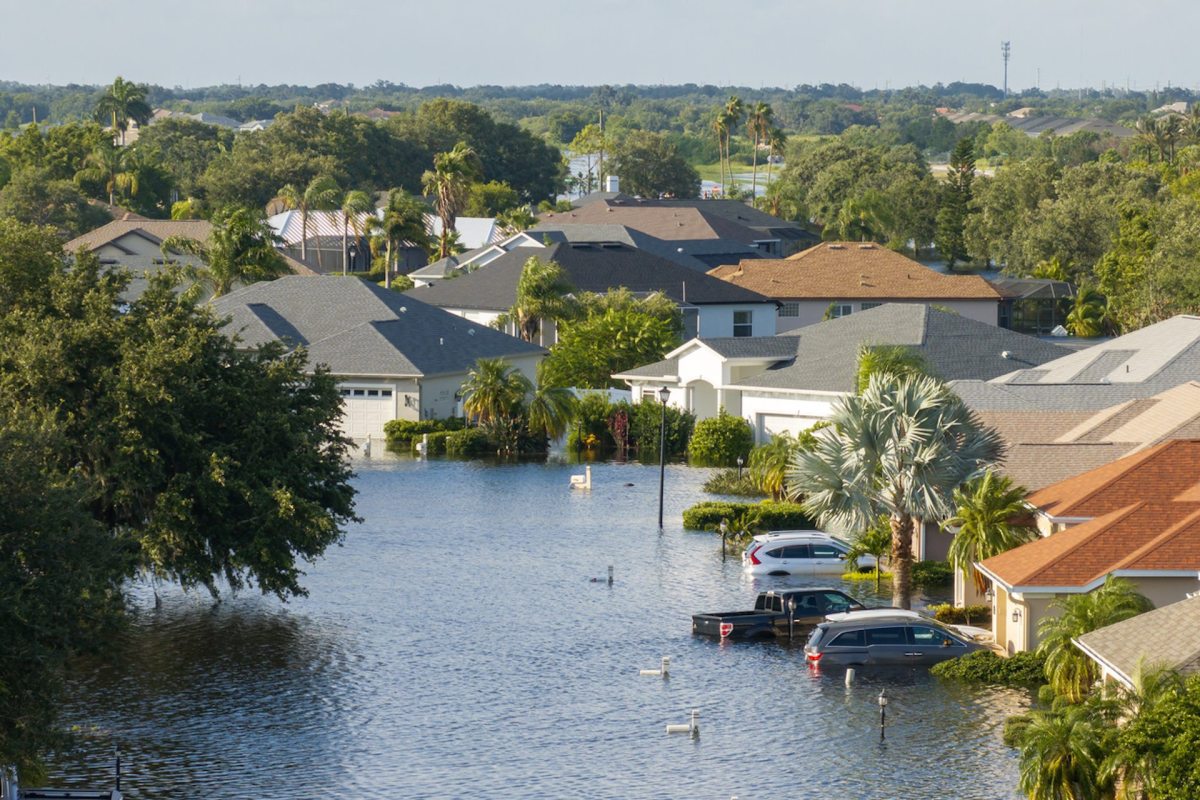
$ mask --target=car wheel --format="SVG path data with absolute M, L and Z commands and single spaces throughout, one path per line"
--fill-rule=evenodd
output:
M 769 576 L 780 577 L 784 577 L 789 576 L 789 572 L 781 570 L 775 570 L 768 573 Z

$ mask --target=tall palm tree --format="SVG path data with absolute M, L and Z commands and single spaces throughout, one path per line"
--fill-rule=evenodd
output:
M 480 171 L 478 158 L 475 151 L 464 142 L 459 141 L 451 151 L 434 155 L 434 168 L 425 172 L 422 181 L 425 193 L 434 197 L 435 207 L 442 224 L 442 245 L 439 252 L 439 259 L 448 256 L 447 235 L 454 230 L 457 217 L 466 204 L 472 182 L 478 177 Z
M 779 127 L 771 127 L 767 135 L 767 140 L 769 148 L 768 155 L 767 184 L 768 188 L 772 182 L 772 169 L 775 156 L 782 154 L 787 142 L 787 137 L 785 132 Z
M 432 244 L 425 216 L 431 211 L 424 202 L 400 188 L 394 188 L 389 192 L 380 217 L 367 219 L 368 224 L 381 234 L 386 244 L 385 269 L 385 286 L 390 287 L 390 277 L 397 267 L 398 253 L 404 243 L 426 250 L 432 249 Z
M 727 123 L 724 107 L 719 107 L 714 113 L 711 122 L 711 127 L 717 138 L 718 144 L 718 155 L 720 174 L 720 182 L 722 189 L 722 195 L 724 195 L 725 189 L 725 152 L 724 148 L 727 129 Z
M 545 261 L 537 256 L 531 256 L 526 260 L 517 284 L 515 305 L 504 315 L 505 321 L 515 323 L 519 337 L 526 342 L 533 342 L 540 330 L 544 321 L 559 321 L 571 317 L 578 307 L 572 294 L 574 287 L 560 266 L 552 261 Z
M 568 430 L 578 411 L 578 400 L 570 389 L 548 385 L 544 377 L 544 371 L 539 363 L 537 385 L 529 395 L 526 411 L 527 425 L 531 433 L 543 435 L 552 440 L 559 438 Z
M 1095 338 L 1103 333 L 1108 321 L 1107 305 L 1103 296 L 1090 286 L 1084 284 L 1079 287 L 1067 317 L 1065 326 L 1073 335 L 1084 338 Z
M 1084 706 L 1075 706 L 1062 711 L 1034 711 L 1021 737 L 1020 756 L 1020 789 L 1032 800 L 1090 800 L 1104 796 L 1106 787 L 1099 779 L 1099 771 L 1103 755 L 1103 732 L 1098 730 L 1090 709 Z
M 1048 609 L 1058 612 L 1057 616 L 1047 616 L 1040 621 L 1038 628 L 1040 640 L 1038 652 L 1045 656 L 1046 676 L 1055 693 L 1073 703 L 1081 702 L 1099 677 L 1098 666 L 1073 644 L 1073 640 L 1084 634 L 1132 617 L 1151 609 L 1153 605 L 1146 597 L 1137 592 L 1133 584 L 1126 580 L 1109 576 L 1101 587 L 1089 593 L 1068 595 L 1051 603 Z
M 138 172 L 132 168 L 131 151 L 115 146 L 108 142 L 103 142 L 86 156 L 82 163 L 82 168 L 75 174 L 76 183 L 86 182 L 102 184 L 108 195 L 110 206 L 115 205 L 116 193 L 136 195 L 140 186 Z
M 95 119 L 101 123 L 110 123 L 113 130 L 120 134 L 120 143 L 123 147 L 126 142 L 126 132 L 132 120 L 142 126 L 149 121 L 152 111 L 146 100 L 147 88 L 117 76 L 112 85 L 106 88 L 105 92 L 98 102 L 94 112 Z
M 225 206 L 212 217 L 213 228 L 207 242 L 179 236 L 168 237 L 162 244 L 163 254 L 188 253 L 198 256 L 206 265 L 200 273 L 201 278 L 211 286 L 215 297 L 226 294 L 238 283 L 246 284 L 276 278 L 289 273 L 286 262 L 275 247 L 279 240 L 260 212 L 240 206 Z
M 281 188 L 273 202 L 278 201 L 284 208 L 298 210 L 301 216 L 302 235 L 301 244 L 301 260 L 307 260 L 307 233 L 310 213 L 314 211 L 325 211 L 337 209 L 341 198 L 341 191 L 336 181 L 327 176 L 315 176 L 301 192 L 294 184 L 288 184 Z M 318 266 L 321 266 L 321 250 L 318 243 L 317 256 Z
M 789 496 L 804 497 L 805 506 L 824 523 L 862 530 L 882 514 L 888 515 L 892 533 L 893 604 L 903 608 L 911 607 L 912 539 L 915 525 L 924 520 L 940 520 L 952 514 L 952 491 L 996 462 L 1004 452 L 1000 436 L 984 426 L 949 388 L 929 376 L 876 374 L 862 394 L 843 398 L 834 405 L 830 426 L 819 435 L 814 450 L 797 450 L 788 472 Z
M 537 224 L 537 219 L 527 206 L 519 206 L 497 214 L 496 222 L 499 229 L 504 236 L 511 236 L 528 229 Z
M 768 141 L 773 125 L 773 110 L 769 104 L 759 101 L 751 107 L 748 118 L 748 127 L 753 136 L 753 171 L 751 201 L 757 200 L 757 161 L 760 142 Z
M 948 559 L 966 578 L 972 580 L 977 591 L 982 594 L 987 588 L 987 579 L 973 568 L 974 564 L 1033 540 L 1038 536 L 1035 529 L 1019 522 L 1030 514 L 1024 500 L 1027 491 L 1023 487 L 1014 486 L 1010 478 L 988 470 L 979 478 L 955 489 L 953 499 L 957 514 L 942 524 L 943 529 L 953 529 L 954 537 L 949 548 Z
M 1139 660 L 1130 676 L 1133 685 L 1129 688 L 1119 685 L 1106 689 L 1106 694 L 1116 693 L 1109 703 L 1107 718 L 1114 727 L 1118 725 L 1135 727 L 1140 714 L 1153 711 L 1159 704 L 1176 697 L 1184 690 L 1185 682 L 1175 669 L 1149 664 L 1144 657 Z M 1100 767 L 1100 777 L 1116 786 L 1116 800 L 1147 800 L 1159 796 L 1156 790 L 1158 767 L 1156 754 L 1152 749 L 1132 743 L 1126 736 L 1116 736 Z
M 879 345 L 861 344 L 858 349 L 856 355 L 857 370 L 856 375 L 856 390 L 860 394 L 866 390 L 874 376 L 885 373 L 896 377 L 910 375 L 932 375 L 932 368 L 920 352 L 908 346 L 902 345 Z
M 532 388 L 531 382 L 517 369 L 501 358 L 478 359 L 475 366 L 469 371 L 467 379 L 462 385 L 463 409 L 466 415 L 480 424 L 485 424 L 506 418 L 510 419 L 518 414 L 526 396 Z
M 745 104 L 737 95 L 731 95 L 726 102 L 722 110 L 724 121 L 725 145 L 725 156 L 730 183 L 734 182 L 731 158 L 731 140 L 735 131 L 745 115 Z M 723 195 L 726 189 L 723 184 Z
M 373 213 L 375 208 L 371 198 L 367 192 L 359 190 L 350 190 L 342 199 L 341 207 L 343 226 L 342 237 L 343 275 L 347 273 L 348 263 L 348 249 L 349 240 L 348 233 L 352 229 L 357 240 L 363 236 L 366 226 L 363 215 Z

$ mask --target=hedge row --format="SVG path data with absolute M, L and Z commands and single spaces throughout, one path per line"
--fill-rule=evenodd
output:
M 385 423 L 384 429 L 387 440 L 387 447 L 395 449 L 408 449 L 412 444 L 413 440 L 420 440 L 424 434 L 433 434 L 442 432 L 459 431 L 465 429 L 465 421 L 461 418 L 409 420 L 392 420 Z
M 992 611 L 990 605 L 972 605 L 964 607 L 957 607 L 949 603 L 931 606 L 927 609 L 939 621 L 949 624 L 961 624 L 977 626 L 985 626 L 990 624 Z
M 1012 686 L 1027 686 L 1045 683 L 1045 659 L 1035 651 L 1018 652 L 1004 658 L 989 650 L 980 650 L 961 657 L 948 660 L 931 667 L 931 673 L 940 677 L 961 680 L 966 682 Z
M 684 529 L 694 530 L 717 531 L 722 518 L 731 521 L 744 514 L 752 511 L 758 514 L 761 526 L 767 530 L 809 530 L 817 528 L 815 522 L 806 514 L 800 504 L 766 500 L 759 503 L 716 501 L 701 502 L 685 510 L 683 514 Z

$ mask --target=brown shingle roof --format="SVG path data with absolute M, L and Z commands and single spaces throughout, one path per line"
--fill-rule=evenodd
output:
M 708 273 L 775 299 L 892 299 L 919 300 L 974 299 L 999 301 L 1001 295 L 982 278 L 977 276 L 953 276 L 940 273 L 889 249 L 872 243 L 825 242 L 782 260 L 746 260 L 737 265 L 720 266 Z
M 549 212 L 541 216 L 541 222 L 557 224 L 620 224 L 666 241 L 720 239 L 727 239 L 744 244 L 750 244 L 770 237 L 750 228 L 723 218 L 715 214 L 705 214 L 701 209 L 675 206 L 620 206 L 596 201 L 566 212 Z
M 1167 502 L 1192 496 L 1186 492 L 1195 489 L 1200 481 L 1200 440 L 1179 440 L 1168 441 L 1126 456 L 1113 462 L 1047 487 L 1029 495 L 1026 501 L 1049 515 L 1060 517 L 1097 517 L 1142 501 Z
M 984 571 L 1010 587 L 1087 587 L 1112 573 L 1127 570 L 1200 571 L 1200 502 L 1153 501 L 1133 503 L 1067 529 L 985 560 L 981 565 Z

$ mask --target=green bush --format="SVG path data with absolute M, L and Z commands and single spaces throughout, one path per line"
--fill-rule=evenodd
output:
M 618 417 L 624 415 L 624 442 L 627 453 L 635 454 L 643 461 L 657 461 L 659 456 L 659 436 L 662 423 L 662 405 L 653 401 L 645 401 L 636 405 L 626 402 L 610 403 L 604 393 L 590 392 L 581 397 L 574 427 L 568 434 L 568 448 L 577 451 L 586 449 L 593 452 L 610 453 L 619 448 L 620 431 L 613 429 Z M 695 420 L 691 413 L 669 405 L 666 410 L 666 454 L 668 458 L 678 458 L 685 453 Z
M 662 420 L 662 405 L 656 402 L 644 400 L 636 405 L 622 403 L 618 405 L 629 410 L 629 430 L 632 446 L 636 448 L 640 459 L 644 461 L 657 461 L 659 454 L 659 437 Z M 669 405 L 666 409 L 666 457 L 671 458 L 681 457 L 687 451 L 689 439 L 696 423 L 694 414 Z
M 478 428 L 467 428 L 462 430 L 444 432 L 440 435 L 447 455 L 482 455 L 494 452 L 495 448 L 484 431 Z
M 953 569 L 949 562 L 943 561 L 919 561 L 912 564 L 911 583 L 914 588 L 933 588 L 942 587 L 953 582 Z
M 465 419 L 452 417 L 444 419 L 404 420 L 392 420 L 385 423 L 384 429 L 387 440 L 387 447 L 395 449 L 408 449 L 414 439 L 419 440 L 424 434 L 437 432 L 462 430 L 465 426 Z
M 816 524 L 804 511 L 800 504 L 765 500 L 759 503 L 715 501 L 708 501 L 697 504 L 685 510 L 683 514 L 684 529 L 695 530 L 716 531 L 722 519 L 732 520 L 750 512 L 755 512 L 763 528 L 769 530 L 791 530 L 814 529 Z
M 972 605 L 964 607 L 957 607 L 949 603 L 927 607 L 927 611 L 933 614 L 936 619 L 947 624 L 961 624 L 978 626 L 982 625 L 986 626 L 991 623 L 991 607 L 987 605 Z
M 1045 659 L 1035 651 L 1016 653 L 1008 657 L 1002 657 L 990 650 L 981 650 L 937 664 L 931 668 L 931 673 L 940 677 L 954 679 L 972 683 L 991 684 L 1011 686 L 1029 686 L 1045 683 Z
M 735 465 L 738 458 L 747 459 L 754 444 L 754 434 L 749 422 L 742 417 L 729 414 L 722 408 L 717 416 L 702 420 L 696 424 L 688 448 L 689 461 L 696 465 L 729 467 Z
M 759 490 L 749 472 L 744 470 L 740 474 L 738 469 L 725 469 L 714 473 L 703 485 L 703 491 L 714 494 L 735 495 L 751 497 L 762 497 L 765 493 Z

